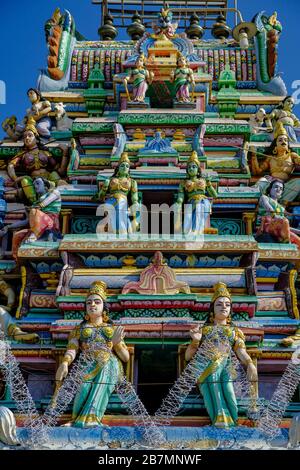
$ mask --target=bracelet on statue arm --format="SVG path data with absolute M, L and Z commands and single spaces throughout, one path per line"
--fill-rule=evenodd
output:
M 72 362 L 73 360 L 70 354 L 66 353 L 63 358 L 62 362 L 63 362 L 67 363 L 68 367 Z

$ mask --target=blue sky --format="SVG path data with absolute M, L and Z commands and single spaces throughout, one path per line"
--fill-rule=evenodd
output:
M 0 4 L 0 16 L 1 20 L 0 37 L 1 58 L 0 79 L 6 83 L 6 104 L 0 104 L 0 123 L 5 117 L 15 114 L 20 120 L 24 115 L 29 103 L 25 94 L 28 88 L 36 85 L 39 69 L 46 68 L 47 51 L 44 33 L 44 23 L 50 17 L 57 6 L 68 9 L 75 19 L 76 29 L 88 39 L 98 39 L 97 31 L 100 23 L 100 7 L 92 4 L 90 0 L 16 0 L 10 1 L 2 0 Z M 289 94 L 293 92 L 291 85 L 294 80 L 300 80 L 299 41 L 298 37 L 300 12 L 300 0 L 238 0 L 238 6 L 242 13 L 244 20 L 250 20 L 258 11 L 264 10 L 271 15 L 275 9 L 284 28 L 280 39 L 279 56 L 279 69 L 287 86 Z M 294 109 L 300 117 L 300 104 Z

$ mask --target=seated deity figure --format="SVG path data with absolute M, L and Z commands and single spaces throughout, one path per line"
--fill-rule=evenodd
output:
M 187 163 L 187 168 L 186 170 L 187 176 L 184 182 L 180 184 L 179 190 L 176 203 L 181 207 L 184 203 L 184 224 L 183 231 L 185 235 L 194 234 L 203 234 L 206 227 L 208 226 L 209 218 L 211 211 L 211 204 L 206 194 L 212 197 L 217 197 L 217 193 L 210 181 L 202 177 L 200 163 L 196 151 L 193 151 Z M 178 233 L 180 227 L 176 226 L 176 232 Z M 180 223 L 179 218 L 177 219 L 176 225 Z
M 109 218 L 110 226 L 108 229 L 109 232 L 119 234 L 126 234 L 136 231 L 137 227 L 137 221 L 134 213 L 133 216 L 133 221 L 130 220 L 130 201 L 133 207 L 138 203 L 138 189 L 136 181 L 130 176 L 130 161 L 126 152 L 123 152 L 114 173 L 111 178 L 105 180 L 101 189 L 96 197 L 99 201 L 112 208 L 109 212 Z
M 157 130 L 154 135 L 154 137 L 146 141 L 145 147 L 143 148 L 141 154 L 142 152 L 147 153 L 160 153 L 173 154 L 177 154 L 176 150 L 172 148 L 171 144 L 168 138 L 162 138 L 161 131 Z
M 118 381 L 123 375 L 123 363 L 129 362 L 129 353 L 124 341 L 124 328 L 120 326 L 114 326 L 109 322 L 108 309 L 106 302 L 107 295 L 105 282 L 97 281 L 92 284 L 86 299 L 86 312 L 84 320 L 70 333 L 66 352 L 56 374 L 56 381 L 61 382 L 68 374 L 70 365 L 80 351 L 89 351 L 93 358 L 83 378 L 83 382 L 74 399 L 72 415 L 72 420 L 66 425 L 82 428 L 102 426 L 102 420 L 110 397 Z
M 31 88 L 27 90 L 27 95 L 31 103 L 31 108 L 27 109 L 26 115 L 22 123 L 17 124 L 15 117 L 8 118 L 2 123 L 2 127 L 13 140 L 18 140 L 22 135 L 25 131 L 29 119 L 35 121 L 36 125 L 37 132 L 40 137 L 44 139 L 49 139 L 51 135 L 50 133 L 51 125 L 51 119 L 49 115 L 51 111 L 51 103 L 43 98 L 41 94 L 36 88 Z
M 295 167 L 300 165 L 300 158 L 297 153 L 293 152 L 290 147 L 287 132 L 281 124 L 277 129 L 278 133 L 270 146 L 265 151 L 266 158 L 261 162 L 258 161 L 256 153 L 252 151 L 251 155 L 251 164 L 252 174 L 260 176 L 266 173 L 268 174 L 260 178 L 256 184 L 256 185 L 263 194 L 274 178 L 285 183 L 282 198 L 283 204 L 293 201 L 298 197 L 300 190 L 300 179 L 295 178 L 289 179 L 295 169 Z
M 264 108 L 260 108 L 256 113 L 251 115 L 249 119 L 249 124 L 251 129 L 251 133 L 255 135 L 260 134 L 262 134 L 271 133 L 273 129 L 271 122 Z M 268 139 L 272 140 L 271 135 L 271 134 L 268 135 Z
M 4 279 L 0 277 L 0 292 L 7 300 L 7 305 L 0 305 L 0 329 L 5 335 L 14 340 L 22 342 L 35 343 L 39 341 L 39 337 L 36 333 L 32 333 L 24 332 L 17 324 L 12 317 L 9 312 L 10 312 L 15 302 L 15 293 L 12 287 L 8 285 Z
M 165 261 L 161 252 L 157 251 L 154 255 L 152 262 L 142 271 L 139 281 L 130 281 L 126 283 L 122 290 L 122 294 L 127 294 L 131 292 L 147 295 L 157 295 L 161 294 L 170 295 L 170 294 L 174 295 L 178 293 L 190 293 L 190 288 L 186 282 L 177 280 L 176 275 L 173 269 L 169 267 Z
M 22 193 L 30 200 L 30 192 L 28 192 L 32 178 L 40 176 L 45 178 L 53 182 L 57 185 L 64 185 L 67 183 L 61 179 L 65 173 L 67 165 L 67 150 L 64 148 L 64 154 L 62 158 L 61 164 L 58 164 L 47 149 L 41 144 L 35 124 L 35 122 L 29 119 L 25 128 L 23 136 L 24 148 L 8 163 L 7 172 L 9 176 L 17 186 L 20 183 Z M 26 175 L 27 176 L 16 176 L 16 170 L 19 166 Z
M 128 75 L 123 80 L 125 88 L 129 101 L 144 103 L 147 90 L 149 84 L 151 84 L 154 76 L 153 73 L 148 71 L 145 66 L 145 58 L 143 54 L 138 56 L 135 65 L 135 67 L 131 69 Z M 133 99 L 131 100 L 128 90 L 127 86 L 128 82 L 132 82 L 133 90 Z
M 280 243 L 295 243 L 300 249 L 300 237 L 294 233 L 287 218 L 285 209 L 279 202 L 284 190 L 284 183 L 279 180 L 273 180 L 267 189 L 265 194 L 260 197 L 258 207 L 258 215 L 257 220 L 258 230 L 256 234 L 257 241 L 262 241 L 271 242 L 276 241 Z
M 177 59 L 177 63 L 176 68 L 171 74 L 171 82 L 174 82 L 177 103 L 178 102 L 188 103 L 194 100 L 190 97 L 190 86 L 194 90 L 195 85 L 194 74 L 192 69 L 188 67 L 187 62 L 184 56 L 180 54 Z
M 31 190 L 33 194 L 32 198 L 35 202 L 31 206 L 28 211 L 28 222 L 29 228 L 14 232 L 12 243 L 12 251 L 16 256 L 18 248 L 22 242 L 27 243 L 31 243 L 41 239 L 49 241 L 55 241 L 61 238 L 60 229 L 59 218 L 61 207 L 61 196 L 59 190 L 55 188 L 54 184 L 43 178 L 39 177 L 33 181 Z
M 278 126 L 282 124 L 286 131 L 290 142 L 295 143 L 299 142 L 300 130 L 300 120 L 292 113 L 295 103 L 294 98 L 290 96 L 286 96 L 282 102 L 274 109 L 270 115 L 270 118 L 272 121 L 274 129 L 274 133 L 278 132 Z
M 200 345 L 205 341 L 210 340 L 211 348 L 211 356 L 207 366 L 198 379 L 197 384 L 203 397 L 205 406 L 213 425 L 220 428 L 229 428 L 237 425 L 238 415 L 238 408 L 233 385 L 232 371 L 230 365 L 231 361 L 230 352 L 223 347 L 221 336 L 225 338 L 229 342 L 230 348 L 235 354 L 240 362 L 247 368 L 247 377 L 250 382 L 257 381 L 257 371 L 250 356 L 246 351 L 244 335 L 242 331 L 233 325 L 231 321 L 232 305 L 232 299 L 225 283 L 219 282 L 214 287 L 214 292 L 211 302 L 209 319 L 202 328 L 196 327 L 190 331 L 192 341 L 187 348 L 185 356 L 186 360 L 190 361 L 196 353 Z

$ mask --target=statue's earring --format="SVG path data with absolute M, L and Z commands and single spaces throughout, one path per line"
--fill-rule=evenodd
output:
M 87 321 L 89 321 L 89 315 L 87 314 L 85 314 L 84 319 Z
M 277 149 L 276 147 L 273 151 L 273 153 L 275 156 L 278 152 L 277 153 Z
M 227 324 L 230 324 L 231 322 L 231 315 L 229 315 L 227 319 Z
M 102 315 L 104 323 L 108 322 L 109 320 L 108 312 L 107 311 L 103 311 L 103 315 Z

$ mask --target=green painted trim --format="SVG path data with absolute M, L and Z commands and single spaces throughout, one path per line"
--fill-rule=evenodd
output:
M 82 133 L 105 133 L 109 132 L 113 133 L 113 122 L 74 122 L 72 126 L 72 132 L 73 134 Z
M 169 125 L 199 125 L 204 123 L 204 115 L 199 113 L 195 114 L 191 113 L 173 113 L 169 114 L 165 113 L 148 113 L 146 112 L 142 114 L 126 113 L 122 114 L 121 112 L 117 121 L 122 124 L 143 125 L 149 124 L 150 125 Z
M 255 317 L 261 317 L 259 318 L 266 317 L 266 318 L 273 317 L 287 317 L 289 316 L 287 310 L 286 312 L 282 311 L 258 311 L 255 313 Z

